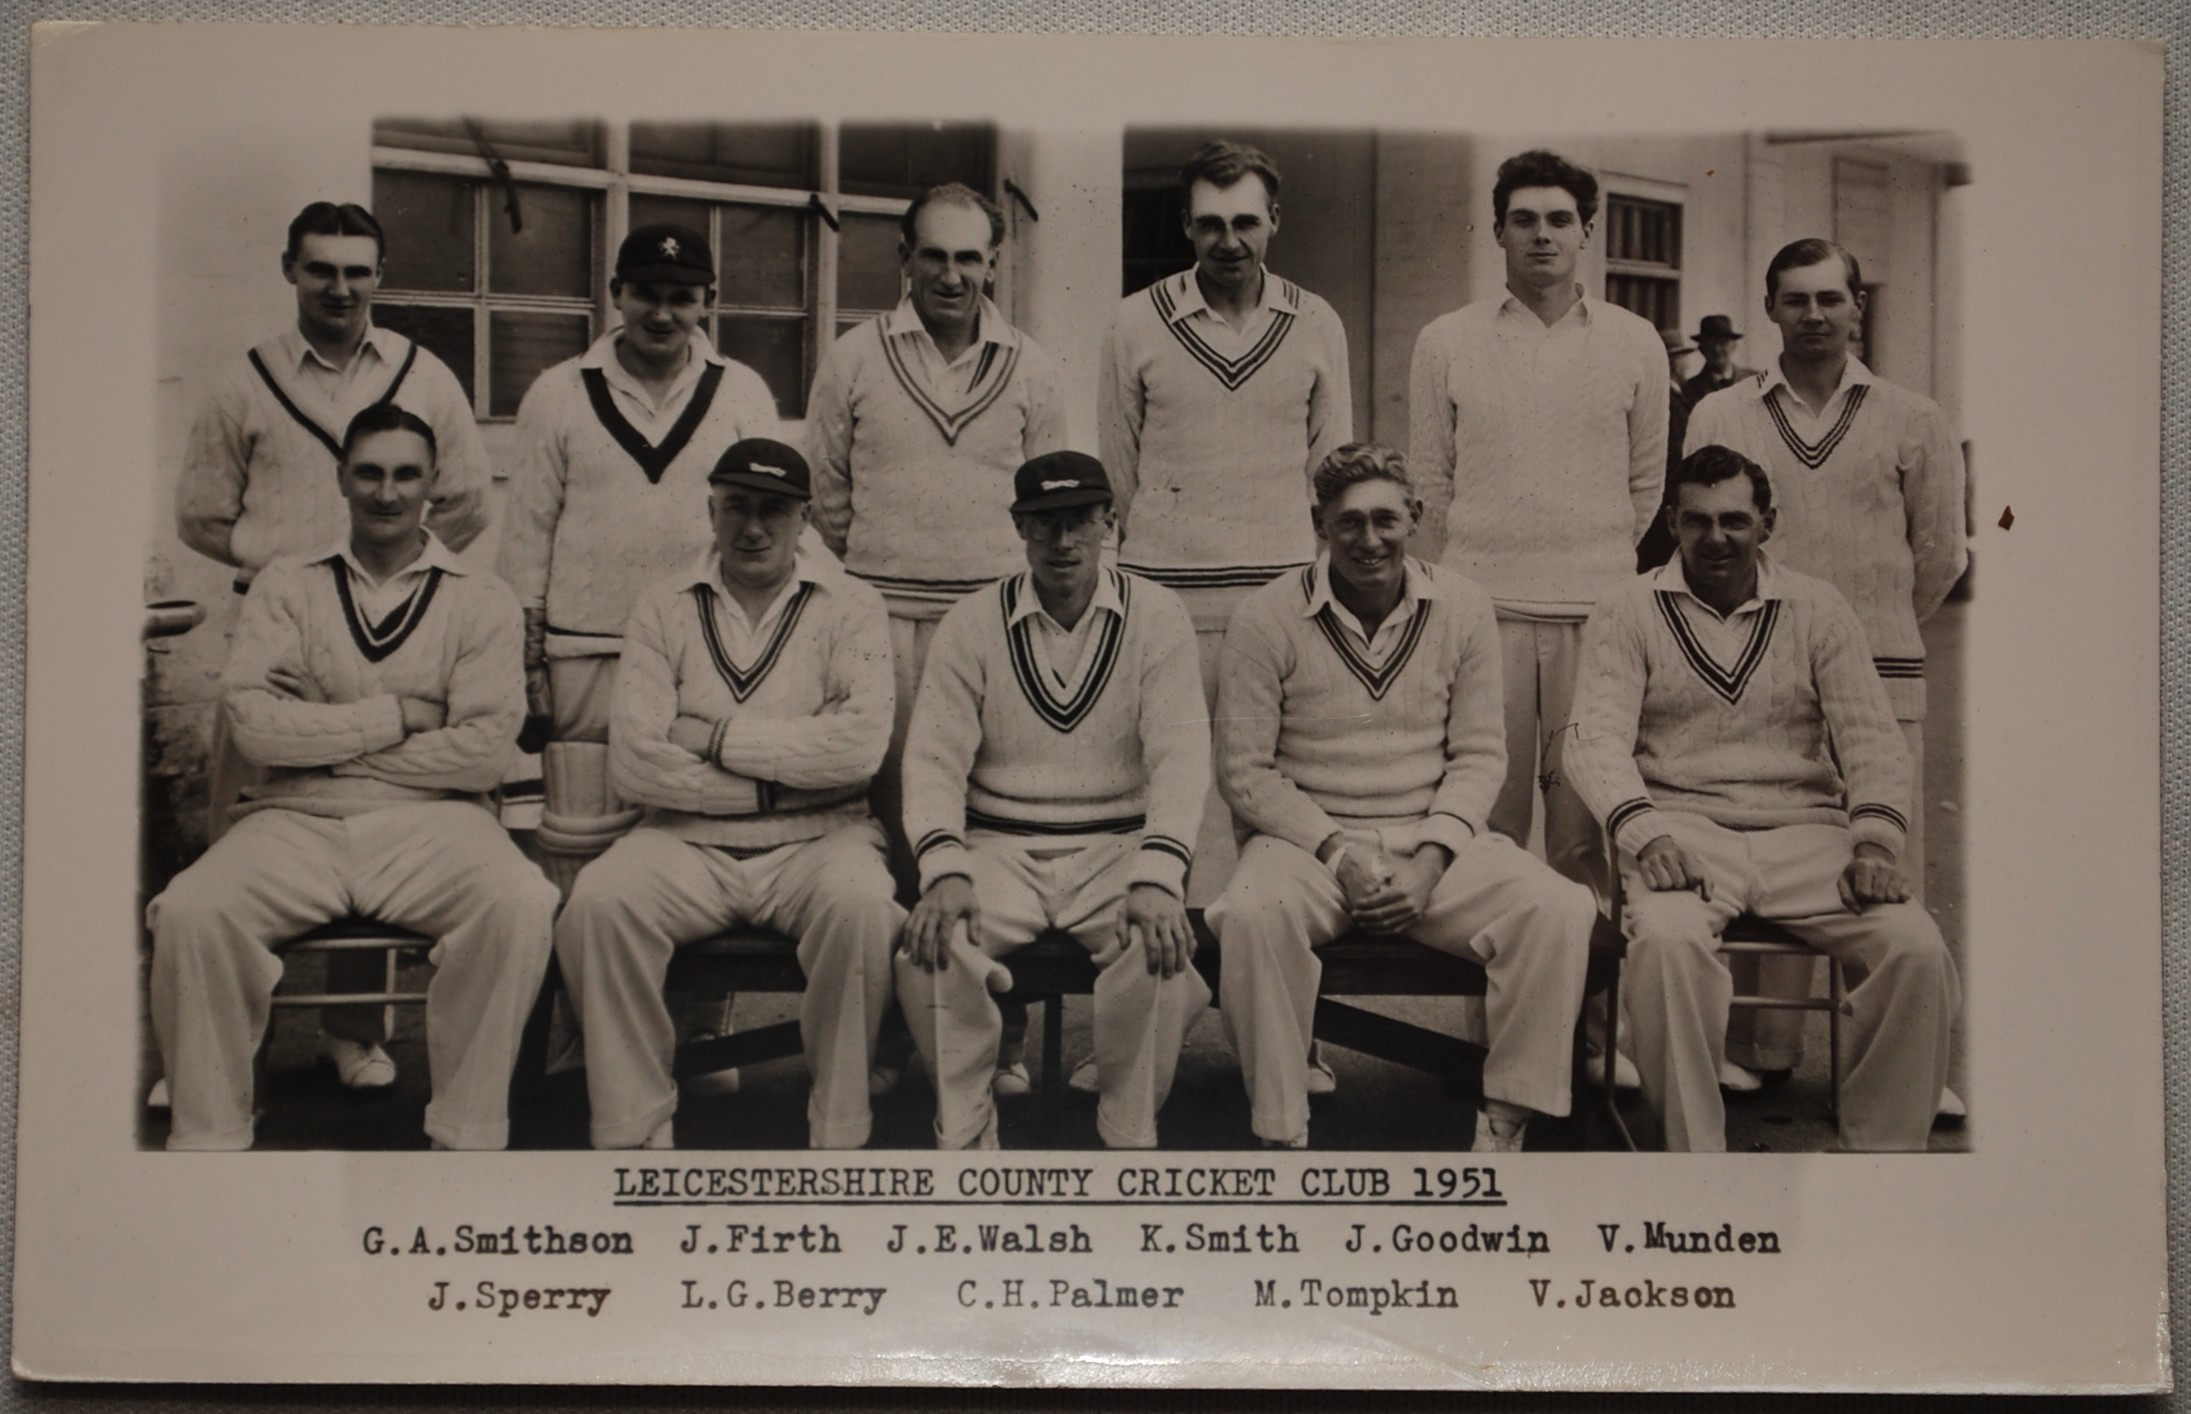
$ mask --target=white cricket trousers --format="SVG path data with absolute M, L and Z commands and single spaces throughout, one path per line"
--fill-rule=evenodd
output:
M 620 839 L 582 871 L 555 930 L 555 949 L 585 1040 L 592 1144 L 601 1149 L 637 1147 L 676 1112 L 675 1028 L 662 991 L 675 949 L 745 923 L 793 937 L 807 985 L 801 1001 L 800 1030 L 811 1079 L 808 1113 L 810 1142 L 814 1148 L 859 1148 L 869 1138 L 868 1071 L 877 1030 L 890 998 L 890 958 L 905 912 L 894 900 L 879 824 L 867 820 L 748 858 L 643 825 Z
M 1722 1152 L 1725 1148 L 1724 1109 L 1718 1083 L 1733 984 L 1718 938 L 1730 920 L 1743 913 L 1776 923 L 1801 940 L 1860 969 L 1864 977 L 1847 996 L 1839 1129 L 1842 1148 L 1861 1151 L 1923 1151 L 1946 1076 L 1951 1026 L 1961 1002 L 1957 972 L 1935 923 L 1918 903 L 1879 904 L 1851 913 L 1838 898 L 1838 880 L 1853 856 L 1853 838 L 1846 828 L 1826 823 L 1737 832 L 1687 812 L 1662 811 L 1657 818 L 1709 883 L 1709 902 L 1692 890 L 1655 892 L 1642 885 L 1633 855 L 1621 854 L 1625 931 L 1629 939 L 1625 1000 L 1646 1100 L 1662 1115 L 1669 1150 Z
M 154 1027 L 172 1094 L 170 1149 L 241 1150 L 253 1141 L 253 1064 L 282 970 L 278 947 L 320 924 L 355 914 L 434 938 L 425 1018 L 432 1094 L 425 1116 L 425 1133 L 451 1149 L 505 1148 L 508 1092 L 519 1042 L 548 962 L 558 892 L 514 846 L 491 812 L 470 801 L 440 801 L 388 807 L 345 818 L 325 818 L 277 808 L 248 813 L 147 907 L 155 942 L 151 988 Z
M 1483 1094 L 1542 1113 L 1562 1116 L 1570 1110 L 1573 1031 L 1583 999 L 1596 906 L 1589 889 L 1563 879 L 1501 834 L 1475 838 L 1443 874 L 1407 938 L 1484 965 L 1489 1052 L 1483 1070 Z M 1308 1130 L 1307 1055 L 1323 967 L 1314 950 L 1352 928 L 1343 890 L 1333 872 L 1307 852 L 1274 837 L 1257 835 L 1244 846 L 1232 884 L 1208 915 L 1223 952 L 1221 1014 L 1242 1070 L 1257 1136 L 1287 1145 L 1305 1142 Z
M 937 1093 L 937 1147 L 956 1150 L 973 1146 L 988 1125 L 993 1109 L 991 1082 L 1003 1023 L 993 993 L 1010 989 L 1010 975 L 997 960 L 1027 945 L 1052 926 L 1072 935 L 1099 968 L 1093 996 L 1094 1052 L 1102 1082 L 1097 1117 L 1101 1140 L 1112 1148 L 1155 1148 L 1156 1115 L 1168 1095 L 1185 1034 L 1210 1002 L 1209 986 L 1191 966 L 1166 979 L 1150 972 L 1142 944 L 1126 940 L 1121 919 L 1139 837 L 1123 836 L 1090 845 L 1064 847 L 975 830 L 969 838 L 969 871 L 978 910 L 976 936 L 970 940 L 963 925 L 954 929 L 941 966 L 931 974 L 899 955 L 896 966 L 900 1001 Z

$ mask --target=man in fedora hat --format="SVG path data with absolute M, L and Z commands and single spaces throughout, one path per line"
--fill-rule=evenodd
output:
M 610 291 L 621 321 L 583 353 L 539 375 L 519 408 L 508 514 L 497 567 L 524 605 L 529 711 L 551 725 L 543 755 L 545 800 L 538 842 L 565 890 L 579 865 L 607 847 L 636 817 L 608 788 L 605 770 L 610 699 L 624 624 L 642 592 L 707 547 L 707 528 L 692 512 L 711 470 L 732 442 L 777 431 L 776 404 L 757 373 L 716 353 L 701 327 L 714 299 L 715 263 L 705 236 L 681 225 L 657 224 L 635 228 L 620 245 Z
M 1097 1130 L 1108 1147 L 1150 1148 L 1185 1033 L 1211 997 L 1191 962 L 1195 944 L 1183 901 L 1193 842 L 1210 782 L 1210 739 L 1192 620 L 1176 595 L 1157 583 L 1103 565 L 1102 550 L 1115 525 L 1110 481 L 1096 458 L 1064 450 L 1030 460 L 1017 471 L 1011 513 L 1029 568 L 960 600 L 938 625 L 925 669 L 905 755 L 906 832 L 913 841 L 923 892 L 908 921 L 896 969 L 902 1004 L 937 1093 L 938 1148 L 996 1148 L 997 1122 L 991 1079 L 1003 1023 L 993 993 L 1011 985 L 1000 959 L 1054 926 L 1071 934 L 1095 959 L 1094 1049 L 1100 1075 Z
M 1736 366 L 1733 357 L 1734 347 L 1743 336 L 1733 328 L 1730 316 L 1722 314 L 1704 316 L 1694 337 L 1696 349 L 1705 359 L 1700 371 L 1680 385 L 1685 405 L 1690 410 L 1706 396 L 1754 374 L 1755 370 Z M 1674 453 L 1678 460 L 1681 443 L 1677 438 L 1673 443 Z
M 879 594 L 817 550 L 800 549 L 813 490 L 808 465 L 794 448 L 756 437 L 728 447 L 706 478 L 712 546 L 645 593 L 625 625 L 609 723 L 609 777 L 617 794 L 641 806 L 644 820 L 580 873 L 556 929 L 556 949 L 585 1038 L 594 1146 L 672 1148 L 674 1023 L 661 991 L 675 949 L 744 921 L 792 936 L 806 980 L 799 1024 L 813 1086 L 807 1112 L 813 1148 L 858 1148 L 869 1139 L 868 1067 L 890 991 L 889 959 L 902 918 L 866 793 L 891 728 L 893 690 L 885 612 Z

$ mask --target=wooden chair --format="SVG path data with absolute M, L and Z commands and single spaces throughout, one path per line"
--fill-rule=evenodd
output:
M 1737 994 L 1730 999 L 1730 1007 L 1757 1010 L 1824 1011 L 1828 1016 L 1829 1048 L 1829 1109 L 1838 1116 L 1841 1076 L 1841 1023 L 1847 987 L 1840 961 L 1828 957 L 1829 993 L 1828 997 L 1780 998 Z M 1771 922 L 1741 914 L 1729 922 L 1721 937 L 1721 953 L 1728 955 L 1823 957 L 1827 956 Z M 1614 1078 L 1615 1065 L 1605 1065 L 1601 1097 L 1603 1108 L 1629 1150 L 1637 1147 L 1618 1111 Z M 1608 1053 L 1617 1050 L 1620 1019 L 1619 981 L 1616 975 L 1608 1003 Z M 1623 910 L 1622 886 L 1616 869 L 1613 887 L 1613 915 L 1617 919 Z
M 1343 996 L 1483 996 L 1488 982 L 1482 966 L 1405 939 L 1352 932 L 1318 950 L 1325 970 L 1314 1019 L 1318 1039 L 1429 1073 L 1453 1075 L 1476 1049 L 1455 1037 L 1336 1000 Z M 790 940 L 762 929 L 736 929 L 679 949 L 669 969 L 670 988 L 751 992 L 803 992 L 805 983 Z M 1003 960 L 1014 978 L 1013 995 L 1043 1009 L 1042 1091 L 1048 1101 L 1060 1099 L 1066 1086 L 1062 1050 L 1064 998 L 1092 994 L 1097 971 L 1085 949 L 1066 933 L 1051 931 Z M 690 1044 L 678 1051 L 673 1072 L 680 1078 L 797 1055 L 802 1050 L 795 1020 Z M 1624 942 L 1618 930 L 1602 920 L 1592 939 L 1587 992 L 1615 992 Z M 1189 910 L 1198 941 L 1194 964 L 1218 995 L 1222 981 L 1222 950 L 1199 910 Z M 1589 1108 L 1581 1081 L 1581 1029 L 1577 1026 L 1576 1114 L 1586 1116 Z M 545 999 L 561 982 L 553 967 L 537 1020 L 544 1054 Z M 1627 1131 L 1608 1102 L 1616 1133 L 1625 1139 Z M 520 1075 L 532 1073 L 521 1058 Z

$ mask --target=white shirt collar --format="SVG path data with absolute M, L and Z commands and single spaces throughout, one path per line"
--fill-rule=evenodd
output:
M 616 355 L 616 348 L 624 333 L 620 325 L 601 336 L 580 356 L 581 367 L 599 369 L 610 384 L 645 404 L 653 405 L 654 399 L 624 367 Z M 688 344 L 686 361 L 662 400 L 665 404 L 695 383 L 707 364 L 725 365 L 728 361 L 714 349 L 704 330 L 695 329 Z
M 1398 613 L 1421 600 L 1440 600 L 1446 597 L 1445 586 L 1437 581 L 1419 561 L 1410 555 L 1404 565 L 1402 597 L 1394 612 Z M 1349 614 L 1337 601 L 1331 590 L 1329 549 L 1320 551 L 1310 570 L 1309 592 L 1303 618 L 1313 618 L 1329 605 Z
M 1171 282 L 1172 308 L 1168 322 L 1177 323 L 1197 313 L 1208 313 L 1215 318 L 1202 292 L 1194 266 L 1167 279 Z M 1295 315 L 1300 312 L 1296 285 L 1279 277 L 1266 266 L 1262 268 L 1263 282 L 1260 301 L 1255 312 L 1274 309 Z
M 1594 302 L 1585 292 L 1579 281 L 1574 287 L 1576 298 L 1569 310 L 1552 326 L 1544 326 L 1534 311 L 1509 289 L 1500 305 L 1500 315 L 1505 316 L 1517 316 L 1527 319 L 1531 324 L 1541 328 L 1553 327 L 1571 317 L 1585 324 L 1592 322 Z
M 1114 574 L 1108 568 L 1099 571 L 1095 592 L 1089 606 L 1088 615 L 1101 609 L 1123 618 L 1124 608 L 1117 591 Z M 1025 580 L 1024 592 L 1020 594 L 1007 625 L 1015 625 L 1024 619 L 1038 614 L 1049 617 L 1042 604 L 1031 573 L 1021 576 Z M 1088 614 L 1084 614 L 1081 622 L 1086 623 Z
M 1766 601 L 1783 598 L 1785 593 L 1783 575 L 1768 553 L 1761 549 L 1758 554 L 1758 581 L 1752 597 L 1737 607 L 1729 617 L 1760 607 Z M 1659 588 L 1686 595 L 1717 616 L 1717 610 L 1708 605 L 1688 585 L 1678 549 L 1674 556 L 1653 574 L 1653 584 Z
M 680 582 L 682 586 L 704 585 L 719 593 L 725 592 L 719 553 L 712 546 L 694 558 Z M 792 572 L 782 589 L 786 591 L 801 583 L 810 583 L 826 588 L 829 570 L 803 543 L 795 554 Z
M 1840 382 L 1826 401 L 1828 407 L 1850 388 L 1875 382 L 1875 375 L 1857 358 L 1852 354 L 1847 357 Z M 1775 357 L 1757 375 L 1758 397 L 1762 399 L 1770 397 L 1776 388 L 1787 387 L 1792 400 L 1796 395 L 1781 366 L 1781 360 Z
M 278 341 L 285 369 L 301 371 L 310 363 L 339 374 L 350 370 L 336 368 L 316 351 L 293 322 L 282 334 Z M 369 356 L 380 361 L 391 363 L 396 361 L 402 337 L 369 322 L 357 353 L 353 357 L 350 367 L 354 368 Z
M 455 575 L 468 574 L 467 570 L 431 530 L 424 530 L 425 547 L 422 553 L 393 577 L 400 578 L 436 569 Z M 312 558 L 314 563 L 337 559 L 345 563 L 353 573 L 371 583 L 377 582 L 356 557 L 347 534 Z
M 1020 334 L 1003 316 L 992 300 L 984 294 L 980 299 L 974 348 L 984 344 L 996 344 L 1004 348 L 1016 347 Z M 926 339 L 933 348 L 934 341 L 908 295 L 885 317 L 884 334 L 893 337 L 916 335 Z

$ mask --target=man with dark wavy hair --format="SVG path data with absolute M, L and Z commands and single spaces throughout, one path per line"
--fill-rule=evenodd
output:
M 1443 564 L 1484 587 L 1497 611 L 1505 693 L 1506 776 L 1490 815 L 1490 828 L 1525 843 L 1541 793 L 1546 859 L 1562 874 L 1584 884 L 1603 885 L 1603 840 L 1561 772 L 1562 732 L 1568 721 L 1583 621 L 1598 598 L 1634 573 L 1634 552 L 1660 504 L 1669 409 L 1665 347 L 1653 325 L 1616 305 L 1587 296 L 1575 276 L 1598 210 L 1599 186 L 1591 173 L 1546 150 L 1531 150 L 1501 163 L 1493 191 L 1493 233 L 1505 256 L 1505 290 L 1434 320 L 1418 339 L 1411 374 L 1411 465 L 1423 489 L 1428 548 L 1442 550 Z

